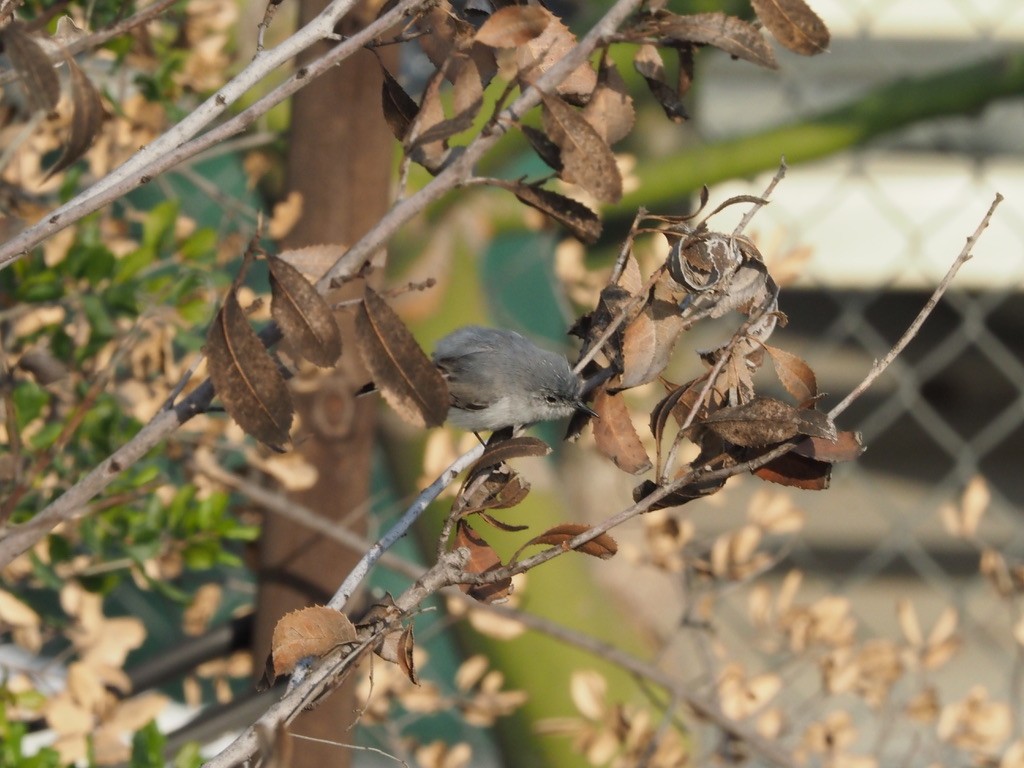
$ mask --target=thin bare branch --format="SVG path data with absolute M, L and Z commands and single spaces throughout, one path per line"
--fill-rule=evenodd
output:
M 867 375 L 842 401 L 830 410 L 828 414 L 833 420 L 842 413 L 861 395 L 865 392 L 902 352 L 913 338 L 917 335 L 925 321 L 936 307 L 962 266 L 973 256 L 973 250 L 979 238 L 988 226 L 997 206 L 1005 199 L 997 192 L 982 220 L 967 241 L 941 281 L 911 324 L 885 357 L 875 362 Z
M 734 237 L 742 233 L 759 210 L 766 205 L 775 188 L 785 176 L 788 168 L 784 157 L 780 159 L 779 168 L 761 196 L 762 201 L 753 205 L 744 215 L 736 227 L 733 232 Z

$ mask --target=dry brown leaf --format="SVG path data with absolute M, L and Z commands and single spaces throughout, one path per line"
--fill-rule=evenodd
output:
M 531 85 L 541 76 L 564 57 L 576 44 L 576 37 L 557 17 L 549 13 L 549 22 L 541 34 L 516 49 L 515 56 L 521 85 Z M 584 62 L 556 86 L 556 93 L 575 104 L 582 104 L 592 93 L 597 81 L 597 75 L 588 62 Z
M 644 79 L 651 93 L 659 103 L 668 118 L 674 122 L 680 123 L 688 119 L 688 113 L 681 99 L 682 95 L 677 89 L 667 84 L 665 77 L 664 63 L 660 51 L 652 44 L 642 44 L 634 56 L 633 64 L 635 69 Z
M 590 530 L 591 526 L 585 524 L 571 523 L 566 523 L 551 528 L 535 537 L 522 546 L 511 559 L 516 560 L 521 552 L 526 548 L 533 545 L 558 546 L 567 549 L 571 540 L 577 536 Z M 596 537 L 574 548 L 577 551 L 602 559 L 607 559 L 615 555 L 617 551 L 617 544 L 611 536 L 605 533 L 601 533 Z
M 512 192 L 521 202 L 544 213 L 567 228 L 574 237 L 587 244 L 596 242 L 602 230 L 602 224 L 598 215 L 584 204 L 547 189 L 535 185 L 518 182 L 508 182 L 501 185 Z
M 83 156 L 91 147 L 99 133 L 106 115 L 99 92 L 72 57 L 67 57 L 65 62 L 69 70 L 70 90 L 72 109 L 69 134 L 60 157 L 57 161 L 46 173 L 45 178 L 49 178 L 55 174 L 67 168 Z
M 517 458 L 541 457 L 551 454 L 551 447 L 540 439 L 527 435 L 520 435 L 507 440 L 493 441 L 488 444 L 480 458 L 467 470 L 467 482 L 463 485 L 468 485 L 474 476 L 483 470 Z
M 544 126 L 549 138 L 559 146 L 561 159 L 563 167 L 559 174 L 565 181 L 576 184 L 602 202 L 611 203 L 617 202 L 622 197 L 622 178 L 613 154 L 609 146 L 579 112 L 557 96 L 544 94 L 542 98 L 544 103 L 543 118 Z
M 0 32 L 0 42 L 11 64 L 22 81 L 26 98 L 34 110 L 49 112 L 55 109 L 60 97 L 60 84 L 58 76 L 46 53 L 36 40 L 29 34 L 27 26 L 21 22 L 14 21 L 6 25 Z
M 447 386 L 442 375 L 422 350 L 404 323 L 378 294 L 368 287 L 355 319 L 357 344 L 362 357 L 376 384 L 387 401 L 403 419 L 419 427 L 440 425 L 446 418 L 449 402 Z
M 830 34 L 826 25 L 803 0 L 751 0 L 751 4 L 760 20 L 784 47 L 796 53 L 804 55 L 814 55 L 827 51 L 830 40 Z
M 341 612 L 322 606 L 314 606 L 290 612 L 282 617 L 275 626 L 272 638 L 271 652 L 273 660 L 273 672 L 278 676 L 291 673 L 299 662 L 306 658 L 319 658 L 340 645 L 356 641 L 356 631 L 350 620 Z
M 552 14 L 538 4 L 531 6 L 508 6 L 497 10 L 482 24 L 475 36 L 476 42 L 495 48 L 514 48 L 527 44 L 543 33 L 553 18 Z
M 237 299 L 236 291 L 233 287 L 228 293 L 207 334 L 206 349 L 210 374 L 217 394 L 228 413 L 246 432 L 272 448 L 279 449 L 287 443 L 293 415 L 293 405 L 283 377 L 277 365 L 251 327 Z
M 757 27 L 741 19 L 718 12 L 683 15 L 664 13 L 641 24 L 638 31 L 642 37 L 655 37 L 666 38 L 678 43 L 694 43 L 714 46 L 733 56 L 775 70 L 778 66 L 773 52 Z
M 833 463 L 851 461 L 859 457 L 866 450 L 859 432 L 842 431 L 837 433 L 835 441 L 819 437 L 806 437 L 795 444 L 793 448 L 793 453 L 809 458 L 824 462 Z
M 797 403 L 802 405 L 814 400 L 818 394 L 816 379 L 814 372 L 801 358 L 787 351 L 766 344 L 764 348 L 768 353 L 780 381 Z
M 808 409 L 798 409 L 772 398 L 758 397 L 740 405 L 724 408 L 709 414 L 701 424 L 732 444 L 747 447 L 761 447 L 785 441 L 799 434 L 810 435 L 834 440 L 836 436 L 835 426 L 826 414 Z
M 416 673 L 414 658 L 414 644 L 413 627 L 410 625 L 387 632 L 380 640 L 375 648 L 375 653 L 385 660 L 397 664 L 411 683 L 418 685 L 419 683 Z
M 454 547 L 466 547 L 470 553 L 470 558 L 465 568 L 467 573 L 480 574 L 500 567 L 502 561 L 492 547 L 464 521 L 460 520 L 457 525 Z M 481 584 L 461 584 L 460 588 L 476 600 L 487 603 L 498 602 L 508 597 L 512 587 L 512 578 L 506 578 L 499 581 Z
M 331 367 L 338 361 L 342 351 L 342 345 L 340 331 L 332 310 L 308 279 L 288 263 L 271 256 L 268 260 L 272 296 L 271 305 L 272 316 L 281 329 L 285 339 L 303 357 L 319 367 Z
M 635 111 L 632 98 L 628 92 L 626 85 L 614 64 L 609 58 L 605 56 L 599 69 L 597 86 L 582 113 L 584 118 L 592 125 L 602 139 L 609 145 L 613 145 L 627 136 L 632 130 L 635 123 Z
M 425 167 L 428 171 L 435 172 L 441 168 L 448 155 L 447 137 L 458 131 L 448 130 L 440 90 L 444 77 L 443 71 L 439 70 L 429 80 L 423 94 L 416 117 L 403 141 L 410 158 Z
M 419 110 L 419 107 L 414 100 L 401 86 L 385 67 L 381 64 L 382 80 L 382 106 L 384 118 L 396 139 L 403 142 Z
M 804 457 L 791 451 L 775 459 L 764 466 L 754 471 L 755 475 L 763 480 L 790 487 L 800 488 L 806 490 L 823 490 L 829 488 L 832 464 Z
M 651 461 L 637 433 L 627 406 L 620 394 L 609 394 L 603 387 L 595 397 L 593 406 L 599 417 L 593 423 L 595 443 L 599 451 L 612 460 L 620 469 L 634 475 L 645 472 L 651 468 Z

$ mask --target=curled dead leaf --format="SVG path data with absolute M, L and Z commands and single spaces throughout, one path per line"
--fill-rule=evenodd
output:
M 520 555 L 527 547 L 536 545 L 547 546 L 558 546 L 568 550 L 570 541 L 579 535 L 587 532 L 591 529 L 590 525 L 575 523 L 567 523 L 553 527 L 531 539 L 516 552 L 512 559 L 514 561 L 518 560 Z M 608 533 L 602 533 L 597 536 L 573 548 L 577 551 L 602 559 L 607 559 L 617 554 L 617 543 Z

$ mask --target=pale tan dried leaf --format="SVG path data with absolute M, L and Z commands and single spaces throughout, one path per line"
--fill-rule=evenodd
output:
M 182 627 L 186 635 L 197 636 L 206 631 L 213 617 L 220 606 L 223 592 L 222 585 L 214 583 L 209 583 L 201 586 L 196 592 L 191 602 L 184 611 Z
M 762 529 L 765 533 L 774 534 L 794 533 L 802 529 L 805 521 L 805 514 L 797 508 L 792 498 L 787 494 L 765 490 L 758 490 L 751 499 L 749 503 L 747 516 L 749 521 Z
M 59 735 L 63 736 L 87 734 L 92 731 L 95 723 L 94 715 L 85 708 L 74 702 L 70 693 L 65 691 L 50 698 L 43 707 L 43 713 L 49 726 Z
M 1000 761 L 998 768 L 1024 768 L 1024 738 L 1019 738 L 1010 745 L 1004 752 Z
M 928 646 L 922 657 L 921 664 L 926 669 L 933 670 L 945 665 L 949 661 L 953 658 L 960 649 L 962 645 L 961 641 L 955 636 L 940 643 Z
M 469 765 L 472 758 L 472 749 L 469 744 L 462 742 L 451 745 L 443 741 L 435 741 L 417 748 L 415 754 L 417 765 L 423 768 L 464 768 Z
M 302 193 L 292 190 L 284 200 L 277 203 L 274 207 L 267 231 L 270 238 L 276 240 L 284 238 L 294 227 L 302 216 L 303 208 L 303 198 Z
M 920 625 L 913 603 L 909 600 L 904 598 L 897 601 L 897 614 L 902 633 L 904 637 L 911 646 L 918 648 L 922 646 L 924 642 L 923 634 Z
M 486 656 L 482 654 L 476 654 L 463 662 L 456 672 L 454 680 L 457 689 L 463 692 L 467 692 L 475 686 L 481 680 L 488 669 L 490 663 Z
M 309 489 L 315 485 L 319 476 L 317 468 L 307 458 L 296 452 L 278 453 L 267 456 L 252 457 L 252 465 L 270 475 L 284 488 L 291 491 L 299 491 Z
M 81 660 L 91 664 L 116 668 L 122 668 L 129 652 L 141 646 L 146 636 L 145 626 L 140 619 L 132 617 L 121 617 L 109 619 L 105 618 L 87 638 L 71 635 L 79 650 Z
M 94 715 L 102 715 L 111 699 L 101 679 L 95 674 L 92 666 L 79 661 L 68 664 L 66 682 L 68 691 L 76 704 Z
M 953 606 L 947 606 L 943 610 L 930 631 L 927 640 L 928 645 L 937 645 L 945 642 L 951 639 L 956 630 L 958 623 L 958 612 Z
M 791 609 L 802 582 L 803 575 L 801 571 L 795 570 L 791 570 L 785 576 L 780 587 L 776 603 L 776 610 L 780 615 Z
M 8 591 L 0 589 L 0 625 L 5 625 L 12 628 L 29 627 L 39 627 L 41 619 L 38 614 L 31 608 Z
M 1013 628 L 1013 634 L 1014 638 L 1019 645 L 1024 646 L 1024 615 L 1022 615 L 1015 624 Z
M 786 719 L 782 710 L 778 708 L 773 707 L 762 713 L 757 719 L 755 728 L 758 734 L 767 739 L 776 740 L 782 733 L 786 725 Z
M 104 722 L 104 728 L 108 729 L 122 738 L 142 728 L 164 711 L 170 702 L 168 697 L 155 692 L 147 692 L 123 701 L 119 704 L 112 715 Z
M 747 563 L 753 556 L 762 539 L 761 529 L 753 525 L 745 525 L 730 536 L 729 556 L 732 564 L 738 565 Z
M 907 716 L 914 721 L 927 724 L 932 724 L 939 715 L 940 705 L 938 695 L 934 688 L 928 687 L 911 698 L 908 702 L 905 709 Z
M 578 670 L 573 672 L 570 682 L 570 694 L 576 708 L 585 718 L 595 721 L 601 721 L 606 708 L 607 682 L 604 676 L 594 670 Z
M 520 636 L 527 631 L 526 625 L 514 618 L 481 611 L 475 610 L 470 612 L 468 620 L 474 630 L 487 637 L 500 641 L 508 641 Z M 519 591 L 515 576 L 513 582 L 515 589 Z M 517 594 L 513 593 L 510 598 L 515 599 Z
M 343 244 L 321 244 L 292 249 L 288 249 L 277 254 L 276 258 L 294 267 L 307 278 L 313 281 L 319 280 L 348 250 L 348 246 Z
M 991 501 L 991 493 L 984 477 L 976 474 L 969 482 L 963 494 L 961 501 L 961 525 L 965 535 L 972 536 L 976 533 L 979 524 Z

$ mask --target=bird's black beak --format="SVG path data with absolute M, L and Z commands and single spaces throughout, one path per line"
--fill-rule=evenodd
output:
M 598 413 L 592 409 L 589 405 L 579 400 L 576 404 L 576 410 L 595 418 L 599 418 Z

